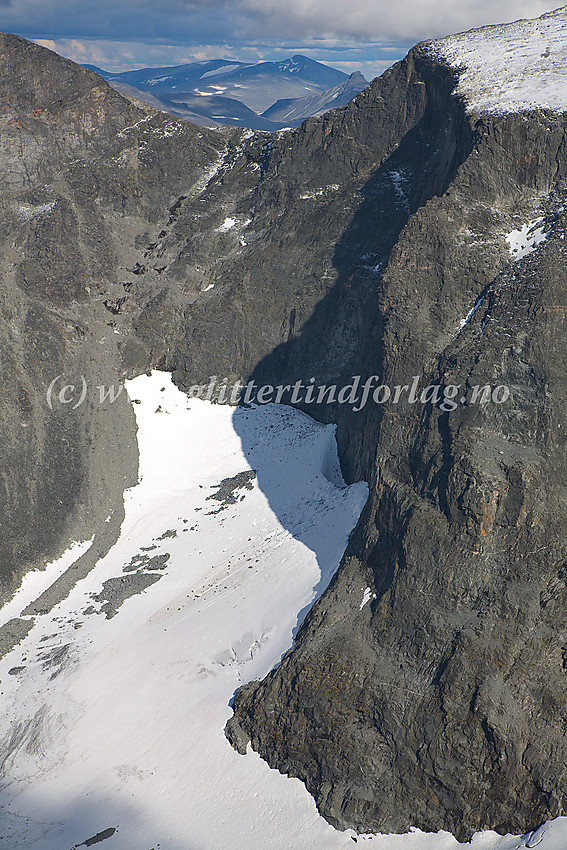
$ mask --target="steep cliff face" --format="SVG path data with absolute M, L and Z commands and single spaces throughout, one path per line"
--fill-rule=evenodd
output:
M 370 321 L 356 337 L 357 352 L 352 374 L 376 374 L 385 385 L 407 384 L 418 374 L 421 384 L 460 385 L 455 411 L 429 405 L 371 405 L 358 415 L 336 411 L 345 467 L 352 476 L 365 475 L 371 484 L 371 497 L 334 583 L 304 623 L 294 648 L 263 682 L 244 686 L 237 694 L 228 736 L 241 751 L 248 740 L 274 767 L 304 780 L 323 814 L 339 827 L 352 826 L 362 831 L 404 831 L 414 824 L 427 830 L 448 829 L 463 840 L 482 827 L 518 833 L 565 812 L 565 593 L 566 516 L 564 411 L 566 399 L 564 326 L 566 305 L 565 230 L 566 114 L 525 107 L 499 115 L 469 108 L 467 129 L 460 128 L 461 160 L 445 186 L 440 173 L 434 191 L 418 197 L 415 189 L 432 178 L 413 157 L 401 164 L 410 215 L 365 306 Z M 502 237 L 541 214 L 548 237 L 531 255 L 514 262 Z M 461 405 L 473 386 L 509 386 L 512 395 L 505 404 Z M 416 64 L 432 51 L 424 45 L 411 53 Z M 331 292 L 329 315 L 344 318 Z
M 129 322 L 158 288 L 159 272 L 149 268 L 143 292 L 136 293 L 137 272 L 146 246 L 171 215 L 169 208 L 183 190 L 188 193 L 227 142 L 181 122 L 172 125 L 164 114 L 141 112 L 106 85 L 97 75 L 15 36 L 1 35 L 0 40 L 0 155 L 1 207 L 0 226 L 2 297 L 0 312 L 0 361 L 2 365 L 0 487 L 0 578 L 2 595 L 8 595 L 24 569 L 56 554 L 72 539 L 87 538 L 101 528 L 99 555 L 120 525 L 123 487 L 135 477 L 136 457 L 132 412 L 124 396 L 101 405 L 97 385 L 117 384 L 127 365 L 143 369 L 151 354 L 127 344 Z M 82 391 L 83 379 L 89 390 L 83 404 L 72 410 Z M 63 396 L 72 403 L 61 404 L 58 397 L 65 385 L 74 386 Z M 52 409 L 47 403 L 47 391 L 53 380 Z M 106 527 L 103 520 L 114 511 L 114 519 Z
M 293 650 L 263 683 L 244 687 L 237 695 L 229 736 L 241 749 L 247 739 L 273 766 L 304 780 L 327 818 L 340 827 L 351 825 L 362 831 L 404 831 L 414 824 L 426 830 L 448 829 L 463 840 L 482 827 L 517 834 L 565 812 L 565 731 L 564 724 L 566 627 L 564 373 L 565 251 L 562 239 L 522 262 L 522 268 L 500 273 L 471 322 L 441 354 L 424 382 L 468 386 L 502 383 L 513 389 L 507 404 L 443 413 L 398 407 L 367 427 L 363 440 L 379 436 L 371 499 L 335 582 L 304 624 Z M 385 382 L 405 380 L 406 365 L 400 357 L 384 368 Z M 367 587 L 372 599 L 362 607 Z M 562 234 L 566 220 L 556 222 Z
M 337 377 L 360 359 L 357 350 L 369 304 L 374 298 L 378 273 L 413 209 L 446 187 L 470 142 L 470 132 L 459 104 L 448 99 L 455 78 L 447 69 L 426 60 L 417 63 L 411 55 L 346 107 L 305 123 L 297 131 L 253 140 L 236 154 L 235 161 L 212 181 L 203 197 L 181 208 L 174 236 L 161 247 L 170 261 L 168 272 L 185 279 L 198 273 L 214 291 L 187 307 L 182 323 L 186 329 L 166 360 L 184 386 L 212 375 L 273 380 L 317 374 Z M 397 183 L 397 167 L 410 163 L 421 176 L 404 197 Z M 226 214 L 234 224 L 228 231 L 211 233 L 211 226 L 219 226 Z M 225 212 L 210 214 L 211 204 L 220 204 Z
M 57 552 L 70 537 L 94 534 L 111 510 L 118 525 L 123 487 L 135 474 L 132 421 L 125 399 L 99 405 L 96 387 L 160 364 L 183 389 L 215 376 L 276 385 L 314 378 L 318 384 L 345 384 L 355 375 L 380 377 L 379 384 L 458 385 L 467 399 L 473 386 L 509 386 L 512 396 L 504 403 L 458 404 L 454 410 L 401 400 L 396 405 L 308 405 L 311 415 L 336 423 L 345 477 L 369 481 L 371 496 L 332 586 L 308 615 L 293 649 L 266 679 L 238 691 L 228 735 L 242 751 L 247 741 L 272 765 L 303 780 L 329 821 L 362 830 L 449 829 L 462 839 L 481 826 L 520 832 L 564 811 L 565 738 L 562 718 L 567 654 L 564 452 L 565 190 L 567 118 L 556 103 L 525 100 L 501 111 L 473 97 L 463 70 L 462 43 L 420 45 L 345 107 L 276 136 L 206 131 L 128 102 L 91 73 L 15 37 L 2 36 L 0 53 L 3 117 L 0 157 L 7 182 L 2 194 L 3 296 L 0 331 L 3 372 L 1 485 L 9 519 L 2 523 L 2 578 L 5 592 L 27 563 Z M 56 398 L 51 412 L 45 390 L 57 376 L 80 387 L 80 375 L 95 392 L 73 412 Z M 535 250 L 516 262 L 505 236 L 540 217 L 546 237 Z M 565 11 L 543 20 L 564 33 Z M 100 532 L 98 552 L 108 546 L 113 528 Z M 536 36 L 519 28 L 520 44 Z

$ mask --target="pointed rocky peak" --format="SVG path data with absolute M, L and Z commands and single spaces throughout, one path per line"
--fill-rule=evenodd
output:
M 349 75 L 348 80 L 352 83 L 356 83 L 356 84 L 360 83 L 366 85 L 368 84 L 368 82 L 362 73 L 358 70 Z
M 21 108 L 26 111 L 52 109 L 64 102 L 73 102 L 92 89 L 106 90 L 107 86 L 97 73 L 60 56 L 51 50 L 9 33 L 0 33 L 0 93 L 8 99 L 4 102 L 14 109 Z

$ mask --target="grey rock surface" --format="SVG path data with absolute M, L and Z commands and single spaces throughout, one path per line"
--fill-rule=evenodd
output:
M 143 261 L 144 249 L 172 216 L 170 208 L 182 192 L 189 193 L 225 144 L 225 138 L 177 121 L 173 130 L 166 115 L 138 110 L 93 73 L 13 35 L 0 37 L 0 153 L 2 181 L 0 226 L 2 294 L 0 310 L 0 361 L 2 366 L 0 482 L 0 594 L 7 598 L 26 569 L 57 555 L 72 539 L 89 539 L 94 533 L 109 538 L 106 516 L 113 515 L 112 530 L 119 532 L 123 489 L 136 480 L 137 454 L 133 413 L 124 393 L 101 404 L 99 386 L 118 385 L 125 375 L 148 367 L 153 353 L 128 341 L 131 318 L 162 290 L 156 269 L 147 269 L 143 293 L 136 292 L 138 261 Z M 176 154 L 168 152 L 168 133 L 176 133 Z M 64 385 L 75 386 L 63 395 L 73 403 L 61 404 L 58 399 Z M 80 397 L 83 378 L 88 390 L 83 403 L 73 410 Z M 50 409 L 46 391 L 55 379 Z

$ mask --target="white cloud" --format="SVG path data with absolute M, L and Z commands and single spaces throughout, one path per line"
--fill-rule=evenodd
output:
M 208 59 L 229 57 L 234 51 L 224 45 L 205 45 L 194 49 L 176 45 L 158 45 L 141 42 L 82 39 L 33 39 L 38 44 L 48 48 L 71 60 L 81 64 L 93 64 L 111 72 L 117 73 L 138 68 L 157 66 L 178 65 Z M 245 49 L 239 53 L 246 54 Z M 250 60 L 258 61 L 257 57 Z
M 535 17 L 557 7 L 557 2 L 540 0 L 509 0 L 496 4 L 488 0 L 463 0 L 457 3 L 452 0 L 400 0 L 395 1 L 358 0 L 354 3 L 346 3 L 342 0 L 289 0 L 283 5 L 280 0 L 240 0 L 235 6 L 254 13 L 255 19 L 252 31 L 263 34 L 272 33 L 283 36 L 301 33 L 305 36 L 327 35 L 409 41 L 442 35 L 492 23 L 498 23 L 525 17 Z
M 26 34 L 22 28 L 7 25 L 11 19 L 32 21 L 43 30 L 31 34 L 38 42 L 78 62 L 94 64 L 115 72 L 150 66 L 168 66 L 206 59 L 227 58 L 253 62 L 301 53 L 349 72 L 359 69 L 370 79 L 404 55 L 412 44 L 422 40 L 489 24 L 537 16 L 556 7 L 558 0 L 502 0 L 497 4 L 483 0 L 402 0 L 355 0 L 349 4 L 341 0 L 229 0 L 166 0 L 158 4 L 153 0 L 98 0 L 98 10 L 77 0 L 21 0 L 0 17 L 0 28 Z
M 58 49 L 57 44 L 54 40 L 44 39 L 37 39 L 36 42 L 39 45 L 48 49 L 56 52 L 60 52 Z
M 220 40 L 241 43 L 257 38 L 305 40 L 311 37 L 357 38 L 366 41 L 372 40 L 413 42 L 429 37 L 443 35 L 477 26 L 536 16 L 557 7 L 557 0 L 501 0 L 497 3 L 487 0 L 397 0 L 356 0 L 347 4 L 342 0 L 243 0 L 150 0 L 99 0 L 95 6 L 80 0 L 20 0 L 4 7 L 0 22 L 0 28 L 20 32 L 27 26 L 34 37 L 55 39 L 59 37 L 100 38 L 123 40 L 156 41 L 162 39 L 167 44 L 213 43 Z
M 330 64 L 334 67 L 342 71 L 347 74 L 351 74 L 356 71 L 360 71 L 369 81 L 380 75 L 398 59 L 396 58 L 382 60 L 363 60 L 359 61 L 355 60 L 350 62 L 333 60 Z
M 377 76 L 406 53 L 405 48 L 395 48 L 391 56 L 387 53 L 387 58 L 382 58 L 383 46 L 378 44 L 366 44 L 350 40 L 341 43 L 338 39 L 329 39 L 324 42 L 309 40 L 302 44 L 268 47 L 251 44 L 245 46 L 223 44 L 219 45 L 202 45 L 190 48 L 178 45 L 96 39 L 35 39 L 35 42 L 81 64 L 91 64 L 114 73 L 145 67 L 155 67 L 181 64 L 218 58 L 255 62 L 266 60 L 277 61 L 297 53 L 304 53 L 314 59 L 337 68 L 349 74 L 359 70 L 370 80 Z

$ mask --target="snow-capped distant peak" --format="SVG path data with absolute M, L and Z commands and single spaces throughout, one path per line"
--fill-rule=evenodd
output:
M 430 56 L 445 61 L 460 73 L 457 91 L 464 99 L 469 112 L 503 113 L 542 108 L 562 112 L 567 110 L 567 6 L 531 20 L 521 20 L 508 24 L 489 26 L 425 43 L 423 47 Z
M 296 72 L 306 65 L 305 58 L 299 55 L 296 55 L 292 57 L 277 63 L 280 70 L 285 71 Z
M 302 69 L 302 65 L 293 60 L 287 60 L 279 65 L 281 71 L 291 73 L 298 73 Z

